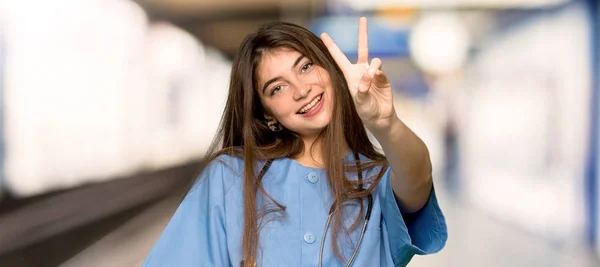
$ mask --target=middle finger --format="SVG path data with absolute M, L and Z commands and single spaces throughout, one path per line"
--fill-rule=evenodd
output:
M 359 20 L 358 35 L 358 64 L 365 63 L 369 62 L 368 61 L 369 52 L 368 43 L 368 27 L 367 18 L 362 16 Z

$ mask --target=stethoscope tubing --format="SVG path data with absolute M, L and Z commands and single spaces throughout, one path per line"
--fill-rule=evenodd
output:
M 368 205 L 360 235 L 355 248 L 351 257 L 347 263 L 345 267 L 350 267 L 354 261 L 357 255 L 365 233 L 367 228 L 371 213 L 372 209 L 372 193 L 367 196 L 368 200 Z M 333 212 L 335 209 L 335 202 L 331 207 L 321 241 L 319 253 L 319 267 L 322 267 L 322 260 L 325 241 L 326 237 L 332 217 Z

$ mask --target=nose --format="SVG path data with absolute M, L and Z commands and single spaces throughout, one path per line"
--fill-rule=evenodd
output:
M 298 86 L 295 86 L 296 89 L 294 91 L 294 100 L 299 100 L 307 97 L 312 89 L 311 88 L 310 84 L 298 83 Z

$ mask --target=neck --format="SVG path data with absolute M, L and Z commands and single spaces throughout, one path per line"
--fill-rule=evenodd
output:
M 322 149 L 322 139 L 317 140 L 316 136 L 311 138 L 307 137 L 303 137 L 304 145 L 304 150 L 295 160 L 305 166 L 319 168 L 323 168 L 324 166 L 323 156 Z M 348 146 L 344 143 L 343 154 L 345 155 L 350 152 Z
M 302 153 L 298 156 L 297 161 L 303 165 L 310 167 L 322 168 L 324 166 L 322 156 L 322 150 L 321 141 L 317 140 L 317 136 L 312 137 L 303 137 L 304 145 L 304 149 Z

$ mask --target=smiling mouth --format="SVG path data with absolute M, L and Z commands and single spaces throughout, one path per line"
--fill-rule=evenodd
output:
M 297 113 L 298 114 L 304 114 L 311 111 L 312 109 L 316 107 L 319 102 L 321 101 L 322 97 L 323 94 L 321 94 L 316 97 L 308 104 L 301 108 Z

